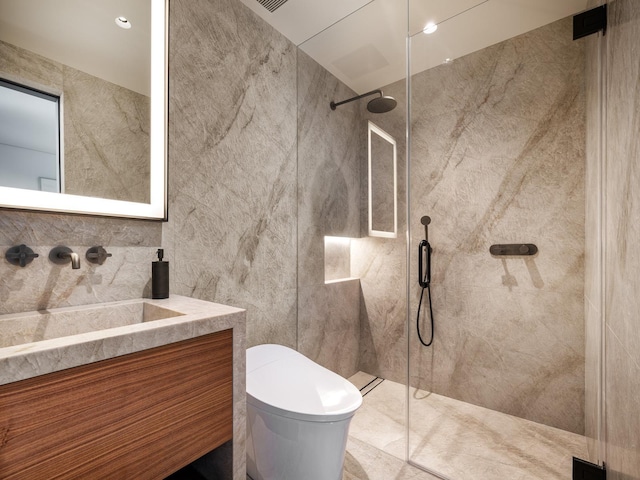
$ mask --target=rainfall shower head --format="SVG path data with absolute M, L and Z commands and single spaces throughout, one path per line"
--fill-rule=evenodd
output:
M 330 102 L 330 109 L 335 110 L 337 106 L 357 100 L 373 94 L 379 94 L 379 96 L 368 102 L 367 109 L 372 113 L 385 113 L 394 109 L 397 105 L 397 101 L 391 96 L 384 96 L 382 90 L 375 90 L 337 103 L 333 101 Z
M 390 111 L 394 109 L 397 105 L 397 101 L 393 97 L 389 96 L 381 96 L 374 99 L 368 102 L 367 107 L 368 111 L 372 113 L 385 113 Z

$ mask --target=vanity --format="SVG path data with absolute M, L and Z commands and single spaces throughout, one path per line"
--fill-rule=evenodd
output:
M 233 478 L 241 478 L 240 465 L 244 464 L 245 310 L 179 296 L 162 300 L 139 299 L 0 316 L 0 475 L 3 479 L 110 478 L 161 479 L 233 439 Z
M 14 26 L 0 30 L 0 87 L 9 99 L 40 99 L 54 106 L 53 122 L 44 134 L 24 134 L 24 142 L 0 157 L 0 254 L 30 245 L 34 250 L 15 264 L 0 259 L 0 311 L 7 313 L 0 316 L 0 479 L 162 479 L 198 458 L 209 467 L 212 459 L 206 454 L 223 444 L 221 457 L 232 456 L 229 477 L 245 480 L 245 310 L 179 296 L 161 300 L 141 299 L 147 280 L 153 251 L 162 245 L 163 221 L 168 221 L 167 206 L 168 1 L 128 2 L 126 13 L 119 2 L 82 2 L 86 12 L 69 3 L 70 12 L 59 2 L 16 1 L 2 11 L 2 24 Z M 58 264 L 45 254 L 61 244 L 73 246 L 76 253 L 91 245 L 104 244 L 113 255 L 105 264 L 76 258 L 72 268 Z M 46 152 L 51 161 L 48 171 L 23 171 L 25 152 L 42 152 L 31 143 L 41 138 L 53 138 Z M 63 36 L 58 28 L 46 35 L 44 26 L 66 25 Z M 74 58 L 77 44 L 93 52 Z M 36 36 L 12 37 L 10 32 L 38 32 Z M 14 131 L 0 131 L 0 136 L 17 137 Z M 85 65 L 83 59 L 95 60 L 95 65 Z M 106 62 L 111 56 L 119 68 Z M 61 305 L 85 305 L 50 309 Z M 16 125 L 15 118 L 5 124 Z

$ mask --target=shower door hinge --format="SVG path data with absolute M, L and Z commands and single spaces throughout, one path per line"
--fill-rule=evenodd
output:
M 602 31 L 603 35 L 606 34 L 607 22 L 607 4 L 594 8 L 574 16 L 573 19 L 573 40 L 575 40 Z
M 600 466 L 575 457 L 573 457 L 573 473 L 572 480 L 606 480 L 606 469 L 604 466 Z

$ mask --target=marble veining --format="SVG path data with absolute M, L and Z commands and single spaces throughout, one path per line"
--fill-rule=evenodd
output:
M 367 156 L 362 157 L 362 168 L 360 204 L 361 216 L 361 235 L 352 245 L 352 274 L 361 281 L 360 314 L 360 350 L 359 369 L 399 382 L 406 381 L 407 350 L 406 343 L 406 237 L 406 189 L 406 131 L 405 123 L 406 87 L 404 80 L 382 88 L 386 95 L 394 96 L 398 103 L 396 109 L 384 114 L 371 114 L 363 105 L 365 119 L 374 123 L 395 139 L 397 150 L 397 211 L 398 233 L 397 238 L 377 238 L 368 236 L 368 193 Z
M 357 371 L 360 348 L 359 337 L 360 293 L 359 282 L 352 280 L 326 284 L 324 280 L 352 277 L 350 256 L 325 243 L 324 236 L 359 237 L 361 229 L 360 195 L 362 174 L 362 157 L 366 155 L 366 123 L 363 117 L 361 105 L 356 102 L 340 106 L 334 111 L 329 108 L 330 101 L 348 98 L 356 95 L 305 53 L 298 49 L 297 60 L 298 121 L 297 183 L 298 305 L 298 350 L 318 363 L 344 376 L 349 376 Z
M 169 221 L 163 229 L 163 239 L 171 260 L 172 289 L 176 293 L 247 308 L 248 345 L 273 342 L 296 347 L 296 109 L 295 46 L 237 0 L 177 0 L 170 3 L 170 89 L 169 156 L 171 167 L 169 178 Z
M 359 299 L 360 287 L 358 279 L 343 281 L 327 284 L 298 288 L 298 350 L 309 358 L 329 369 L 345 377 L 352 375 L 357 368 L 360 351 L 358 344 L 359 332 Z
M 412 183 L 412 242 L 415 246 L 423 234 L 419 220 L 425 212 L 431 215 L 430 240 L 434 250 L 432 291 L 436 308 L 436 344 L 429 350 L 412 341 L 412 383 L 430 391 L 577 433 L 584 433 L 584 315 L 583 311 L 585 106 L 583 78 L 584 46 L 571 38 L 571 19 L 562 20 L 413 77 L 413 137 L 415 141 Z M 493 258 L 488 252 L 491 243 L 536 243 L 540 252 L 533 258 Z M 415 318 L 419 292 L 416 284 L 411 293 L 411 318 Z M 417 273 L 412 264 L 411 277 Z

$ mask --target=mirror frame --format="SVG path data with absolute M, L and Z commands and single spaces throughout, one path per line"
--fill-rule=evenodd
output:
M 397 145 L 395 140 L 392 136 L 370 121 L 368 121 L 368 235 L 374 237 L 393 238 L 397 238 Z M 372 133 L 376 134 L 388 142 L 393 146 L 393 232 L 373 230 L 373 210 L 372 173 L 372 147 L 371 143 Z
M 142 203 L 100 198 L 6 187 L 0 187 L 0 208 L 105 216 L 158 220 L 167 221 L 167 138 L 168 104 L 168 19 L 169 0 L 151 0 L 151 91 L 150 160 L 150 203 Z

